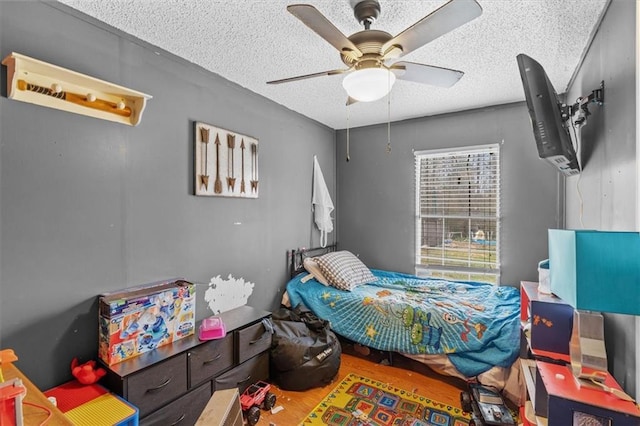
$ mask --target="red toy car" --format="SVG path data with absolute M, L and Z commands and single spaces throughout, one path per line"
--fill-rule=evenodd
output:
M 270 410 L 276 403 L 276 395 L 270 392 L 271 385 L 263 381 L 259 381 L 247 387 L 240 397 L 241 408 L 250 426 L 254 426 L 259 421 L 260 415 L 260 410 L 259 406 L 266 410 Z

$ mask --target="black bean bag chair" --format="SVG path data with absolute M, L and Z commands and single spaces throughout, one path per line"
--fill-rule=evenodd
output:
M 338 373 L 341 361 L 341 347 L 338 339 L 334 332 L 330 330 L 330 322 L 320 319 L 302 304 L 293 309 L 281 308 L 272 314 L 272 321 L 274 331 L 270 353 L 270 378 L 282 389 L 286 390 L 301 391 L 316 387 L 321 387 L 331 383 Z

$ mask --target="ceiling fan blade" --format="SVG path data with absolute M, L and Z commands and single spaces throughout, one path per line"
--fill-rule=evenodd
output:
M 381 51 L 385 52 L 390 51 L 393 46 L 400 46 L 403 51 L 400 55 L 404 55 L 428 43 L 462 25 L 474 19 L 482 14 L 482 7 L 474 0 L 450 0 L 450 1 L 423 18 L 384 44 Z
M 356 54 L 356 58 L 362 56 L 362 52 L 339 30 L 320 12 L 314 6 L 305 4 L 296 4 L 287 6 L 287 10 L 334 47 L 341 52 L 346 51 L 350 51 Z
M 306 79 L 324 76 L 328 76 L 346 73 L 347 72 L 351 72 L 352 68 L 346 69 L 338 69 L 326 71 L 310 74 L 287 78 L 278 80 L 268 81 L 267 84 L 278 84 L 291 82 Z
M 390 67 L 391 71 L 395 74 L 398 79 L 426 84 L 446 88 L 453 86 L 465 74 L 461 71 L 411 62 L 401 61 L 394 64 Z

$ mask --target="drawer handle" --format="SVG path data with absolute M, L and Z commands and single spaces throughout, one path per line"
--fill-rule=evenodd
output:
M 236 386 L 238 386 L 249 381 L 251 378 L 251 374 L 244 379 L 240 381 L 236 382 Z M 215 381 L 216 384 L 225 385 L 230 383 L 227 381 L 220 380 L 216 378 Z
M 264 333 L 257 339 L 253 340 L 248 343 L 251 345 L 252 345 L 259 342 L 265 338 L 268 334 L 269 333 Z
M 175 422 L 171 423 L 171 426 L 174 426 L 183 421 L 186 416 L 186 415 L 184 412 Z
M 206 365 L 214 362 L 220 359 L 223 356 L 220 354 L 218 354 L 215 358 L 204 361 L 203 360 L 203 365 Z
M 163 383 L 155 387 L 151 388 L 148 389 L 147 392 L 151 392 L 159 390 L 163 388 L 168 385 L 171 381 L 171 378 L 169 378 Z

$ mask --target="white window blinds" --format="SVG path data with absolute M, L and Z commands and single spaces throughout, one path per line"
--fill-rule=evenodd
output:
M 480 281 L 499 283 L 500 261 L 499 255 L 500 211 L 500 165 L 498 144 L 465 148 L 415 152 L 416 184 L 416 274 L 452 279 Z

